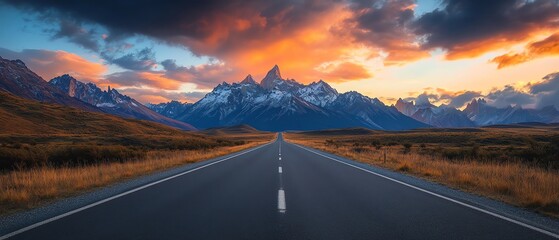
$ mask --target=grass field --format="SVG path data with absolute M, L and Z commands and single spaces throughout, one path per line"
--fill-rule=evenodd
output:
M 276 134 L 259 131 L 241 126 L 197 132 L 187 132 L 153 122 L 127 119 L 101 113 L 93 113 L 54 104 L 48 104 L 20 98 L 0 91 L 0 215 L 24 209 L 32 208 L 60 198 L 70 196 L 128 179 L 181 165 L 213 158 L 252 147 L 272 140 Z
M 205 160 L 239 151 L 262 144 L 264 142 L 251 142 L 243 145 L 216 148 L 211 150 L 181 150 L 162 152 L 148 152 L 145 159 L 106 163 L 102 163 L 69 167 L 56 167 L 48 166 L 3 172 L 0 176 L 0 214 L 6 214 L 16 211 L 36 207 L 60 198 L 71 196 L 100 187 L 155 172 L 186 164 Z
M 421 177 L 476 194 L 482 195 L 559 218 L 559 130 L 557 125 L 514 125 L 512 126 L 498 126 L 474 129 L 425 129 L 412 131 L 390 132 L 356 129 L 305 132 L 284 134 L 287 140 L 366 163 Z
M 209 136 L 198 134 L 193 138 L 161 136 L 124 136 L 107 139 L 89 136 L 44 136 L 40 137 L 24 136 L 18 136 L 16 143 L 7 143 L 8 147 L 3 147 L 4 151 L 0 156 L 3 161 L 10 159 L 10 155 L 4 155 L 7 149 L 12 148 L 10 144 L 19 145 L 15 156 L 19 156 L 23 159 L 39 159 L 39 163 L 35 162 L 8 168 L 0 172 L 0 214 L 5 214 L 16 211 L 36 207 L 57 199 L 70 196 L 132 178 L 186 164 L 205 160 L 239 151 L 259 145 L 272 140 L 275 135 L 271 133 L 255 133 L 249 134 L 230 135 L 228 140 L 225 136 L 217 140 L 215 136 Z M 25 142 L 30 139 L 40 139 L 34 145 Z M 13 140 L 13 136 L 6 137 Z M 196 137 L 204 138 L 203 141 Z

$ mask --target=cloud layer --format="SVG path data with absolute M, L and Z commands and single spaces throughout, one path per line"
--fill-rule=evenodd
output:
M 63 51 L 55 51 L 32 49 L 25 49 L 19 52 L 8 50 L 9 49 L 0 48 L 0 56 L 9 59 L 19 59 L 25 62 L 28 68 L 35 72 L 46 80 L 65 74 L 70 74 L 79 79 L 82 79 L 87 81 L 96 82 L 103 76 L 107 69 L 105 65 L 89 61 L 77 55 Z
M 177 91 L 186 83 L 194 84 L 200 89 L 210 88 L 223 81 L 239 81 L 249 72 L 258 79 L 263 77 L 265 71 L 276 64 L 298 81 L 307 83 L 321 79 L 331 82 L 341 82 L 374 78 L 376 74 L 367 60 L 375 59 L 386 66 L 400 66 L 429 57 L 433 51 L 441 51 L 448 60 L 476 57 L 492 51 L 510 52 L 492 59 L 498 68 L 504 68 L 545 56 L 559 55 L 559 1 L 552 0 L 441 0 L 438 8 L 417 13 L 417 0 L 239 0 L 174 1 L 132 0 L 116 1 L 0 0 L 16 7 L 39 15 L 40 20 L 56 26 L 47 30 L 53 39 L 65 39 L 97 54 L 108 64 L 120 67 L 123 71 L 100 77 L 106 66 L 84 63 L 83 79 L 101 79 L 106 83 L 124 87 L 162 89 L 168 91 Z M 157 59 L 153 48 L 136 48 L 128 39 L 140 36 L 154 42 L 187 49 L 196 55 L 209 57 L 216 60 L 196 66 L 184 66 L 171 59 Z M 447 93 L 435 91 L 438 100 L 460 107 L 468 99 L 480 93 L 468 91 Z M 35 67 L 50 77 L 55 70 L 67 69 L 63 66 L 53 66 L 54 63 L 65 63 L 55 54 L 50 54 L 52 71 L 37 63 Z M 494 97 L 511 95 L 514 89 L 505 88 L 493 93 Z M 511 47 L 524 44 L 524 49 L 518 52 L 510 51 Z M 47 58 L 34 53 L 33 59 Z M 33 53 L 21 52 L 22 58 Z M 356 54 L 366 60 L 356 59 Z M 512 102 L 518 98 L 507 98 Z M 72 64 L 76 65 L 79 60 L 74 60 Z
M 485 94 L 481 92 L 471 91 L 460 91 L 454 92 L 439 88 L 436 89 L 428 88 L 416 97 L 409 97 L 405 99 L 408 101 L 414 101 L 418 104 L 432 103 L 436 105 L 445 104 L 453 107 L 460 108 L 464 107 L 467 103 L 476 98 L 485 98 L 490 105 L 501 108 L 518 105 L 523 107 L 532 108 L 541 108 L 549 106 L 554 106 L 559 110 L 559 72 L 555 72 L 544 77 L 539 81 L 531 82 L 518 87 L 507 85 L 501 88 L 494 88 Z

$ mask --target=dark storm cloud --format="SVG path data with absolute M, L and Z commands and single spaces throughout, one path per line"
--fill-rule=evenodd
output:
M 65 19 L 59 19 L 58 24 L 59 28 L 55 30 L 49 31 L 53 33 L 52 39 L 67 38 L 71 42 L 82 46 L 87 49 L 97 52 L 100 50 L 100 46 L 99 41 L 102 37 L 93 29 L 87 29 L 77 22 L 71 20 Z
M 555 0 L 535 0 L 531 1 L 519 0 L 443 0 L 444 7 L 425 14 L 418 18 L 414 23 L 415 33 L 425 37 L 424 47 L 428 49 L 439 47 L 448 50 L 449 54 L 464 55 L 475 55 L 499 44 L 507 43 L 524 40 L 535 31 L 556 28 L 558 27 L 559 9 L 559 2 Z
M 212 46 L 191 46 L 195 53 L 208 55 L 219 50 L 223 51 L 246 40 L 256 37 L 270 37 L 287 32 L 309 21 L 318 14 L 329 9 L 336 0 L 320 1 L 316 0 L 302 1 L 297 0 L 285 1 L 236 0 L 226 1 L 213 0 L 199 1 L 160 1 L 150 0 L 128 1 L 67 1 L 45 0 L 4 0 L 12 5 L 42 13 L 47 13 L 52 16 L 56 12 L 60 17 L 77 19 L 103 25 L 110 31 L 108 39 L 118 36 L 139 34 L 157 38 L 175 44 L 184 44 L 194 40 L 210 44 Z
M 428 56 L 427 52 L 420 49 L 415 35 L 409 28 L 414 18 L 414 12 L 413 8 L 416 3 L 416 0 L 390 0 L 386 1 L 370 0 L 352 0 L 349 6 L 354 15 L 346 20 L 338 32 L 350 34 L 358 41 L 380 49 L 388 54 L 384 64 L 397 64 L 404 62 L 416 60 Z
M 111 56 L 106 53 L 102 53 L 101 56 L 110 63 L 115 64 L 121 67 L 126 69 L 139 71 L 150 70 L 158 63 L 155 58 L 155 54 L 151 48 L 145 48 L 140 50 L 139 50 L 134 53 L 129 53 L 119 57 L 115 57 Z

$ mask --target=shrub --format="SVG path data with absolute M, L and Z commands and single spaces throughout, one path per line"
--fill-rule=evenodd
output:
M 404 147 L 404 153 L 409 153 L 411 150 L 412 144 L 410 143 L 406 143 L 402 144 Z

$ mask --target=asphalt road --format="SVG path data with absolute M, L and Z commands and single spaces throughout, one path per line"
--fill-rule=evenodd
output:
M 8 239 L 218 239 L 493 239 L 555 239 L 548 234 L 479 210 L 379 176 L 346 163 L 342 163 L 292 144 L 284 142 L 280 135 L 277 141 L 236 157 L 217 162 L 210 165 L 123 195 L 96 205 L 83 208 L 67 216 L 31 227 Z

